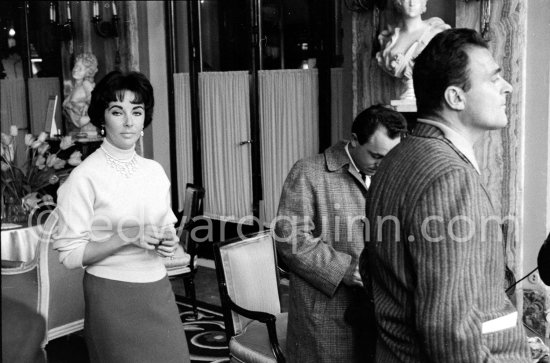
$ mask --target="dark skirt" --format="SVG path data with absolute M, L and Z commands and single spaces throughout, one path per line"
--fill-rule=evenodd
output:
M 190 360 L 184 329 L 180 319 L 174 295 L 168 277 L 152 283 L 132 283 L 102 278 L 86 273 L 84 277 L 85 309 L 85 336 L 91 362 L 135 363 L 140 362 L 148 363 L 155 362 L 189 362 Z

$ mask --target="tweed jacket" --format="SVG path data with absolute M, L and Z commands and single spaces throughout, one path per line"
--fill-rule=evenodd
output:
M 472 165 L 436 127 L 420 123 L 412 134 L 385 157 L 373 179 L 367 198 L 367 217 L 370 222 L 366 248 L 361 257 L 361 265 L 367 264 L 370 270 L 379 337 L 376 352 L 376 362 L 530 362 L 530 354 L 520 317 L 514 320 L 515 309 L 504 292 L 504 249 L 500 225 L 501 217 L 495 215 L 489 196 L 477 172 Z M 500 325 L 491 332 L 490 321 L 504 316 L 509 324 Z
M 341 282 L 351 263 L 357 262 L 364 245 L 364 227 L 365 199 L 367 190 L 357 170 L 352 166 L 345 150 L 346 143 L 342 141 L 320 154 L 298 161 L 290 171 L 284 184 L 278 211 L 278 220 L 275 230 L 279 255 L 290 271 L 289 302 L 289 314 L 287 336 L 287 356 L 289 362 L 354 362 L 354 339 L 351 326 L 344 321 L 344 315 L 349 306 L 354 303 L 354 290 Z

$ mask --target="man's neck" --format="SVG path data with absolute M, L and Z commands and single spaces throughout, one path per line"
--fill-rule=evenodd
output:
M 483 133 L 482 131 L 473 129 L 469 127 L 455 114 L 447 114 L 443 115 L 433 115 L 424 118 L 431 120 L 442 123 L 443 124 L 459 134 L 463 137 L 473 145 L 482 137 Z

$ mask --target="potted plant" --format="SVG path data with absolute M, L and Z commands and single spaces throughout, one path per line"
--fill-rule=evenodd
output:
M 44 131 L 37 137 L 31 134 L 26 134 L 24 138 L 25 142 L 25 153 L 26 159 L 21 163 L 16 160 L 16 153 L 17 147 L 16 138 L 18 131 L 17 126 L 11 126 L 9 135 L 1 132 L 1 143 L 0 148 L 2 208 L 2 223 L 22 223 L 27 221 L 30 214 L 38 208 L 46 206 L 53 206 L 54 199 L 50 193 L 67 177 L 73 168 L 81 163 L 81 152 L 76 150 L 68 154 L 75 144 L 70 136 L 62 137 L 59 143 L 58 150 L 54 152 L 50 144 L 52 140 L 48 140 L 48 135 Z

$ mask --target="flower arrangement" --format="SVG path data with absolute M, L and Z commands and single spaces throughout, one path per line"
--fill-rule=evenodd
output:
M 25 149 L 26 160 L 22 163 L 16 163 L 16 155 L 17 147 L 15 138 L 18 134 L 17 126 L 11 126 L 9 135 L 1 133 L 1 192 L 4 203 L 16 203 L 28 212 L 39 206 L 41 202 L 48 203 L 53 202 L 53 197 L 47 192 L 59 184 L 60 180 L 66 178 L 73 168 L 81 163 L 81 152 L 76 150 L 68 154 L 75 143 L 70 136 L 61 137 L 58 150 L 54 152 L 50 144 L 51 140 L 47 140 L 47 135 L 44 131 L 37 137 L 27 133 L 24 138 L 26 150 Z M 69 155 L 68 158 L 62 155 Z

